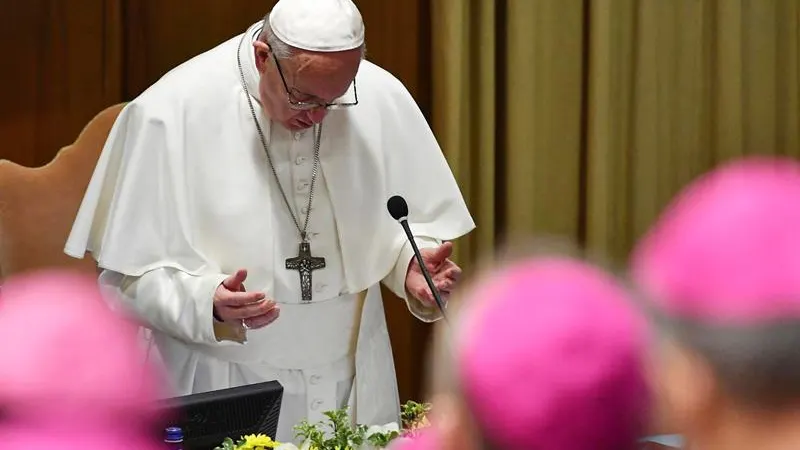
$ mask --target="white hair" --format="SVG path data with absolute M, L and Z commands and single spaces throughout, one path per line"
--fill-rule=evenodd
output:
M 291 46 L 277 37 L 270 25 L 269 18 L 270 14 L 268 13 L 263 20 L 263 28 L 257 39 L 268 44 L 275 57 L 278 59 L 284 59 L 291 58 L 296 53 L 297 49 Z M 360 47 L 361 53 L 361 58 L 364 59 L 366 55 L 366 46 L 363 42 Z

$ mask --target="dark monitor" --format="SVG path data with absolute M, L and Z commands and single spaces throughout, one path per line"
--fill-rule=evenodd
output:
M 235 440 L 244 435 L 253 434 L 264 434 L 275 440 L 283 392 L 283 388 L 277 380 L 250 385 L 172 398 L 161 402 L 158 408 L 166 408 L 166 421 L 160 429 L 161 437 L 167 427 L 174 426 L 182 428 L 184 435 L 184 450 L 211 450 L 220 445 L 227 436 Z

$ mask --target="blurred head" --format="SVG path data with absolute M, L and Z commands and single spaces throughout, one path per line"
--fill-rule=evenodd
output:
M 795 411 L 800 405 L 800 275 L 800 165 L 792 160 L 776 158 L 747 158 L 723 166 L 692 183 L 678 196 L 634 250 L 631 265 L 632 276 L 651 306 L 662 331 L 661 351 L 653 372 L 667 423 L 690 436 L 718 427 L 725 417 Z
M 322 121 L 329 109 L 352 106 L 356 101 L 356 89 L 354 81 L 365 52 L 363 36 L 363 22 L 355 5 L 350 0 L 281 0 L 265 18 L 263 30 L 253 44 L 256 64 L 260 76 L 259 97 L 268 116 L 290 130 L 302 130 Z
M 591 447 L 600 450 L 634 449 L 638 439 L 645 433 L 648 397 L 642 372 L 646 333 L 643 321 L 629 304 L 626 292 L 612 277 L 589 265 L 566 258 L 538 258 L 518 262 L 489 275 L 465 295 L 452 329 L 440 328 L 433 360 L 433 426 L 411 448 L 492 450 L 507 448 L 549 450 L 577 450 Z
M 154 417 L 152 403 L 158 396 L 159 383 L 164 380 L 144 366 L 137 336 L 137 327 L 114 314 L 107 306 L 95 280 L 78 275 L 56 272 L 44 272 L 7 280 L 0 294 L 0 341 L 5 343 L 0 349 L 0 387 L 0 441 L 8 448 L 29 448 L 33 442 L 40 448 L 106 448 L 109 442 L 126 442 L 126 446 L 148 449 L 149 441 L 147 436 L 158 417 Z

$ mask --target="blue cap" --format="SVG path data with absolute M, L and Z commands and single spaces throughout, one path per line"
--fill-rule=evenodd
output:
M 179 427 L 169 427 L 165 429 L 165 439 L 164 437 L 165 442 L 180 442 L 184 440 L 183 430 Z

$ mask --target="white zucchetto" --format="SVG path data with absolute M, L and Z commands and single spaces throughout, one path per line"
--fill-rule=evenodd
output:
M 269 16 L 269 23 L 276 37 L 290 46 L 304 50 L 322 52 L 334 52 L 350 50 L 360 47 L 364 42 L 364 25 L 361 14 L 355 4 L 350 0 L 280 0 L 273 8 Z

